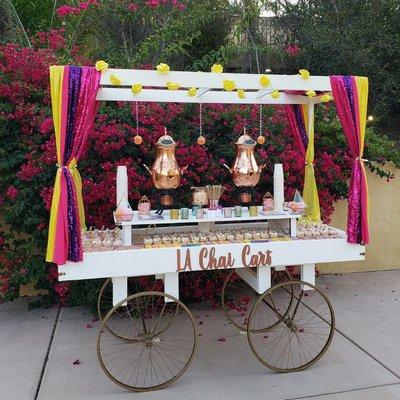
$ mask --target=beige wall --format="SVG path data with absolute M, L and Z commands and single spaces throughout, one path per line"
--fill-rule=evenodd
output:
M 392 269 L 400 269 L 400 170 L 390 166 L 386 168 L 389 169 L 395 174 L 395 178 L 389 182 L 368 171 L 367 176 L 369 189 L 370 209 L 370 243 L 366 249 L 366 260 L 359 262 L 348 262 L 340 263 L 320 264 L 319 268 L 322 273 L 342 273 L 358 271 L 368 271 Z M 341 201 L 335 205 L 335 210 L 330 224 L 341 229 L 346 229 L 347 219 L 347 201 Z

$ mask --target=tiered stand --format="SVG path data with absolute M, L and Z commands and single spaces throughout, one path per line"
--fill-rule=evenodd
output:
M 179 299 L 179 274 L 193 271 L 229 270 L 222 292 L 222 304 L 229 320 L 241 331 L 246 333 L 252 353 L 266 366 L 280 372 L 299 371 L 315 363 L 325 353 L 332 339 L 335 321 L 332 307 L 325 294 L 315 287 L 315 263 L 364 260 L 365 246 L 347 243 L 346 233 L 337 229 L 337 237 L 305 240 L 297 238 L 297 221 L 300 216 L 287 214 L 249 216 L 245 214 L 239 218 L 212 218 L 181 220 L 170 220 L 167 210 L 163 212 L 164 219 L 140 220 L 136 212 L 133 221 L 121 223 L 124 249 L 115 251 L 86 252 L 82 262 L 59 265 L 59 281 L 106 278 L 105 282 L 100 292 L 98 306 L 102 323 L 97 340 L 97 353 L 101 367 L 109 378 L 124 388 L 140 391 L 158 389 L 171 383 L 181 376 L 192 361 L 197 348 L 196 322 L 188 309 Z M 274 90 L 309 90 L 330 91 L 329 77 L 313 77 L 306 83 L 296 76 L 272 76 L 269 89 L 259 89 L 258 77 L 253 75 L 171 72 L 166 76 L 150 71 L 109 70 L 102 74 L 101 82 L 103 86 L 98 93 L 98 100 L 217 103 L 284 104 L 318 103 L 321 97 L 310 99 L 304 96 L 285 94 L 275 101 L 268 94 Z M 154 224 L 158 234 L 167 230 L 176 232 L 194 230 L 206 232 L 223 224 L 223 229 L 234 228 L 267 227 L 286 231 L 289 238 L 275 240 L 149 248 L 135 247 L 131 237 L 142 234 L 148 224 Z M 224 79 L 234 80 L 238 87 L 248 90 L 247 98 L 243 100 L 230 93 L 220 91 Z M 287 265 L 300 265 L 301 280 L 276 280 L 276 271 L 284 271 Z M 163 89 L 167 81 L 175 81 L 185 88 L 195 86 L 199 88 L 197 98 L 189 97 L 184 90 L 173 92 Z M 139 277 L 145 276 L 163 280 L 164 291 L 143 291 L 143 283 Z M 129 86 L 139 82 L 150 88 L 135 96 L 131 93 Z M 111 73 L 122 79 L 122 86 L 108 87 Z

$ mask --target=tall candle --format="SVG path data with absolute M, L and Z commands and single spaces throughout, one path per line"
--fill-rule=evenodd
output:
M 120 202 L 122 198 L 124 198 L 128 201 L 128 183 L 127 170 L 126 166 L 118 166 L 117 170 L 116 189 L 116 201 L 117 207 Z
M 274 184 L 274 210 L 277 211 L 282 212 L 283 210 L 284 196 L 284 176 L 283 171 L 282 164 L 275 164 L 274 167 L 274 174 L 273 178 Z

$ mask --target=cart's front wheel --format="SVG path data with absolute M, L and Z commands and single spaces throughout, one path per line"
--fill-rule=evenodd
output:
M 127 389 L 137 391 L 146 391 L 159 389 L 168 385 L 180 377 L 188 367 L 193 359 L 197 348 L 197 336 L 194 318 L 186 306 L 176 298 L 167 294 L 158 292 L 143 292 L 130 296 L 113 307 L 103 320 L 97 340 L 97 353 L 100 366 L 108 377 L 115 383 Z M 113 326 L 113 334 L 107 327 Z
M 333 308 L 327 296 L 315 286 L 302 281 L 288 281 L 274 286 L 261 295 L 250 312 L 247 330 L 248 341 L 253 352 L 260 362 L 266 366 L 278 372 L 293 372 L 302 370 L 310 366 L 319 360 L 327 350 L 333 337 L 335 321 Z

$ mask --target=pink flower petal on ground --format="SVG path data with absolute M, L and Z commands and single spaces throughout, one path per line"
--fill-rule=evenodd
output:
M 268 335 L 264 335 L 263 337 L 264 339 L 268 338 Z
M 92 323 L 99 321 L 99 318 L 98 317 L 94 317 L 92 320 Z
M 73 365 L 79 365 L 80 364 L 80 360 L 78 359 L 76 359 L 73 363 Z
M 199 321 L 199 325 L 202 325 L 203 323 L 203 321 Z
M 226 339 L 223 337 L 221 337 L 217 340 L 221 342 L 226 342 Z
M 91 323 L 87 323 L 89 324 L 86 324 L 86 328 L 93 328 L 93 325 Z

